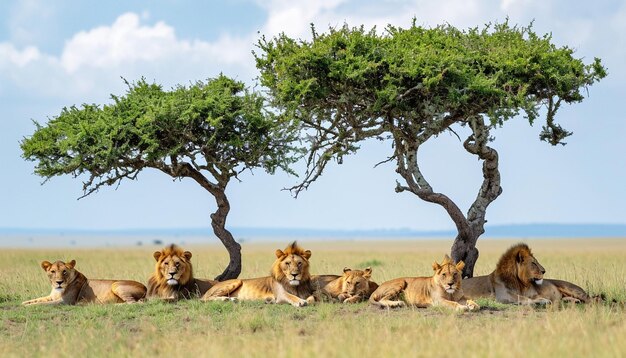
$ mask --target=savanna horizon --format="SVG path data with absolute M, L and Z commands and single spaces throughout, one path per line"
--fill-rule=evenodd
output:
M 145 284 L 154 267 L 153 252 L 163 247 L 148 245 L 123 248 L 97 248 L 5 249 L 1 250 L 0 307 L 4 313 L 0 348 L 9 356 L 40 355 L 51 349 L 59 354 L 116 354 L 139 356 L 180 353 L 182 343 L 178 340 L 162 343 L 161 338 L 167 331 L 183 338 L 185 347 L 193 354 L 227 354 L 237 347 L 242 355 L 259 356 L 275 351 L 277 356 L 339 354 L 334 347 L 341 346 L 346 356 L 411 354 L 426 355 L 440 353 L 437 346 L 449 343 L 449 338 L 438 337 L 437 332 L 450 332 L 457 337 L 457 344 L 446 348 L 446 354 L 467 356 L 541 354 L 588 354 L 617 356 L 626 352 L 626 345 L 618 338 L 626 333 L 623 306 L 618 304 L 574 305 L 539 308 L 502 305 L 490 300 L 480 300 L 481 312 L 459 314 L 441 308 L 381 310 L 364 303 L 350 305 L 323 303 L 298 309 L 287 305 L 269 305 L 251 302 L 203 302 L 192 300 L 170 304 L 154 300 L 134 305 L 20 307 L 20 301 L 48 294 L 50 286 L 40 264 L 44 260 L 77 260 L 76 268 L 90 279 L 133 279 Z M 576 283 L 593 295 L 604 293 L 609 300 L 625 301 L 626 239 L 491 240 L 483 239 L 477 244 L 481 254 L 475 269 L 475 275 L 484 275 L 492 271 L 501 253 L 515 243 L 526 241 L 546 270 L 546 278 L 558 278 Z M 400 276 L 431 276 L 433 261 L 440 261 L 448 251 L 452 240 L 375 240 L 329 242 L 299 241 L 302 247 L 312 251 L 310 266 L 312 274 L 340 274 L 344 266 L 359 269 L 372 266 L 372 280 L 380 283 Z M 244 242 L 242 246 L 243 264 L 242 278 L 266 276 L 275 258 L 273 250 L 285 248 L 286 241 L 266 243 Z M 183 245 L 184 249 L 193 252 L 194 277 L 213 279 L 228 263 L 228 253 L 217 243 L 209 245 Z M 23 341 L 34 342 L 37 336 L 47 342 L 24 345 Z M 533 341 L 532 345 L 511 342 Z M 60 335 L 62 339 L 56 342 L 52 338 Z M 64 328 L 53 333 L 55 326 Z

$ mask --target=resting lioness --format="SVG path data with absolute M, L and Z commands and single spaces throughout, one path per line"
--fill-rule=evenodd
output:
M 54 264 L 47 261 L 42 261 L 41 266 L 47 274 L 51 284 L 52 290 L 49 296 L 39 298 L 23 302 L 22 305 L 53 304 L 64 304 L 73 305 L 79 303 L 134 303 L 144 298 L 147 290 L 145 286 L 139 282 L 127 280 L 106 280 L 96 279 L 92 280 L 88 279 L 81 273 L 74 268 L 76 263 L 75 259 L 69 262 L 57 261 Z
M 509 248 L 502 256 L 498 262 L 494 271 L 489 275 L 470 278 L 463 280 L 463 287 L 466 296 L 470 298 L 493 298 L 502 303 L 529 304 L 547 304 L 561 301 L 582 302 L 586 303 L 593 300 L 582 288 L 569 282 L 560 280 L 544 279 L 545 269 L 536 259 L 527 245 L 520 243 Z
M 376 283 L 370 280 L 372 272 L 372 268 L 368 267 L 363 270 L 353 270 L 346 267 L 343 271 L 343 275 L 320 275 L 311 277 L 311 281 L 316 299 L 323 300 L 324 297 L 328 297 L 332 300 L 337 300 L 343 303 L 355 303 L 367 300 L 370 296 L 378 287 Z
M 472 311 L 480 309 L 479 305 L 465 297 L 461 284 L 461 276 L 464 262 L 455 263 L 446 254 L 442 264 L 433 263 L 434 276 L 428 277 L 407 277 L 394 279 L 383 283 L 371 294 L 369 301 L 376 306 L 384 308 L 394 308 L 408 305 L 421 308 L 432 306 L 442 306 L 452 308 L 458 311 Z

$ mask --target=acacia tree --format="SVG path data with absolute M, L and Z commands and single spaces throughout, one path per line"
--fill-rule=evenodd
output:
M 120 97 L 112 95 L 112 103 L 107 105 L 85 104 L 64 109 L 44 126 L 35 121 L 36 129 L 31 138 L 25 138 L 21 143 L 24 158 L 36 162 L 35 173 L 49 180 L 53 176 L 69 174 L 86 178 L 83 184 L 84 197 L 98 191 L 103 186 L 118 185 L 125 179 L 134 180 L 143 169 L 150 168 L 156 169 L 176 179 L 191 178 L 215 198 L 217 209 L 211 216 L 213 231 L 229 252 L 230 260 L 228 267 L 215 279 L 220 280 L 235 278 L 241 273 L 241 248 L 225 226 L 230 207 L 226 194 L 227 184 L 245 169 L 261 168 L 272 174 L 278 168 L 291 172 L 288 166 L 297 159 L 297 151 L 293 151 L 294 131 L 265 108 L 263 96 L 247 91 L 242 83 L 222 75 L 204 82 L 200 81 L 188 86 L 179 86 L 165 92 L 160 85 L 147 83 L 144 79 L 128 85 L 127 93 Z
M 478 257 L 476 242 L 483 233 L 487 208 L 502 192 L 497 151 L 490 146 L 493 130 L 522 112 L 532 126 L 544 108 L 547 119 L 539 138 L 553 145 L 564 144 L 563 139 L 572 134 L 555 122 L 555 115 L 562 104 L 583 101 L 583 90 L 607 74 L 597 57 L 590 65 L 575 57 L 571 48 L 554 46 L 550 35 L 539 36 L 529 27 L 510 26 L 507 22 L 479 29 L 459 30 L 449 25 L 427 28 L 416 26 L 415 22 L 407 29 L 388 26 L 382 35 L 371 29 L 343 27 L 319 35 L 312 27 L 312 41 L 296 40 L 283 34 L 269 40 L 264 37 L 260 39 L 255 57 L 261 73 L 260 81 L 268 90 L 272 105 L 279 110 L 282 116 L 299 124 L 309 140 L 306 171 L 303 181 L 291 188 L 296 196 L 318 178 L 331 160 L 341 161 L 343 156 L 357 152 L 360 142 L 372 138 L 391 141 L 392 152 L 386 161 L 395 161 L 397 172 L 405 183 L 397 182 L 396 191 L 413 193 L 422 200 L 444 207 L 459 232 L 450 251 L 455 261 L 465 260 L 464 277 L 472 277 L 474 265 Z M 482 161 L 483 181 L 476 198 L 465 214 L 453 200 L 443 193 L 435 191 L 420 169 L 419 150 L 422 144 L 446 131 L 454 131 L 455 126 L 468 126 L 472 133 L 462 141 L 464 149 Z

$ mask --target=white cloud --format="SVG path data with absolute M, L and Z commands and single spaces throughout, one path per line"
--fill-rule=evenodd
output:
M 177 38 L 174 27 L 162 22 L 149 25 L 142 23 L 148 16 L 131 13 L 125 13 L 117 18 L 110 26 L 102 26 L 79 32 L 67 40 L 61 54 L 57 56 L 42 53 L 35 46 L 29 46 L 19 51 L 12 43 L 0 43 L 0 78 L 7 78 L 17 86 L 37 94 L 74 100 L 104 100 L 108 95 L 124 88 L 120 76 L 133 80 L 142 76 L 167 86 L 216 76 L 220 71 L 244 81 L 251 81 L 255 64 L 251 54 L 256 34 L 243 37 L 235 37 L 225 34 L 213 42 Z
M 14 45 L 10 43 L 0 43 L 0 68 L 13 66 L 22 67 L 26 66 L 28 64 L 41 58 L 41 54 L 37 48 L 32 46 L 29 46 L 20 51 L 21 50 L 16 49 Z

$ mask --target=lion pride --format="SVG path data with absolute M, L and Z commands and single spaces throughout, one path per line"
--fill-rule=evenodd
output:
M 127 280 L 114 280 L 88 279 L 81 273 L 75 269 L 76 261 L 72 260 L 69 262 L 57 261 L 53 263 L 46 261 L 41 262 L 41 266 L 46 273 L 52 287 L 51 295 L 23 302 L 22 305 L 37 305 L 44 304 L 49 305 L 62 304 L 73 305 L 79 303 L 134 303 L 143 299 L 146 295 L 146 287 L 139 282 Z
M 544 279 L 545 269 L 536 259 L 527 244 L 520 243 L 511 247 L 501 256 L 494 271 L 489 275 L 463 279 L 463 286 L 466 296 L 470 298 L 494 298 L 500 303 L 531 304 L 546 304 L 559 301 L 588 302 L 592 300 L 583 289 L 567 281 Z
M 402 307 L 406 305 L 423 308 L 431 306 L 442 306 L 452 308 L 458 311 L 472 311 L 480 309 L 479 305 L 465 297 L 461 285 L 461 276 L 464 262 L 454 263 L 449 256 L 445 255 L 442 263 L 433 262 L 434 275 L 430 277 L 409 277 L 393 279 L 380 285 L 370 296 L 370 303 L 383 308 L 389 308 Z
M 159 251 L 154 252 L 153 256 L 156 261 L 154 272 L 148 282 L 148 297 L 169 300 L 187 299 L 200 297 L 206 293 L 217 281 L 194 278 L 193 271 L 193 267 L 191 261 L 192 253 L 184 250 L 173 244 Z
M 370 296 L 378 287 L 376 283 L 370 280 L 372 272 L 372 268 L 368 267 L 363 270 L 353 270 L 347 267 L 343 271 L 343 275 L 339 276 L 335 275 L 327 275 L 313 276 L 312 281 L 314 289 L 319 296 L 324 296 L 329 297 L 333 300 L 337 300 L 343 303 L 355 303 L 367 300 Z
M 275 251 L 276 259 L 272 267 L 270 276 L 250 279 L 233 279 L 217 283 L 202 296 L 202 301 L 227 300 L 260 300 L 270 303 L 287 303 L 297 307 L 302 307 L 314 301 L 309 270 L 309 260 L 311 256 L 311 251 L 300 248 L 294 241 L 283 251 L 279 249 Z

